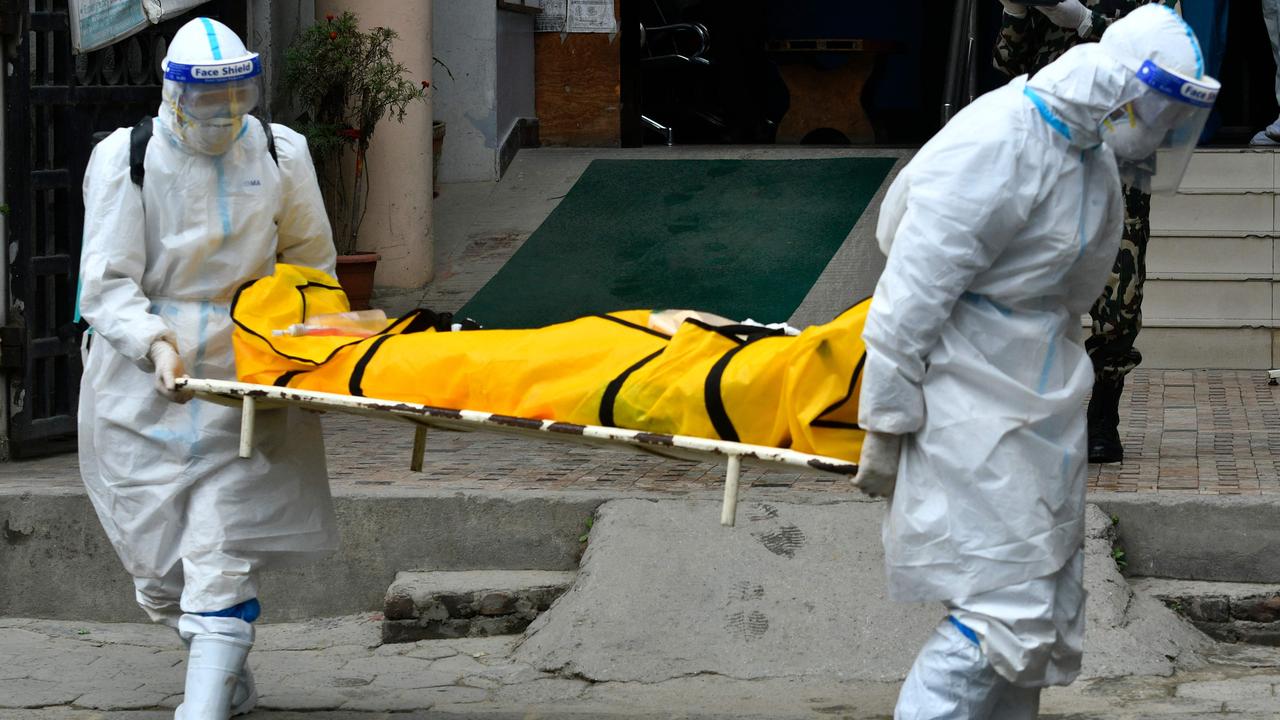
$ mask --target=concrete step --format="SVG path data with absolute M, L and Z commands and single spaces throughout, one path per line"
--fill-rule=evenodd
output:
M 1143 326 L 1135 346 L 1143 355 L 1142 367 L 1150 369 L 1242 369 L 1265 370 L 1280 367 L 1280 330 L 1264 327 L 1249 327 L 1242 320 L 1149 318 L 1144 315 Z M 1090 322 L 1086 315 L 1082 320 L 1085 336 L 1088 337 Z
M 1191 232 L 1244 233 L 1273 233 L 1276 229 L 1280 208 L 1273 188 L 1257 191 L 1227 190 L 1183 191 L 1174 196 L 1156 195 L 1152 197 L 1151 214 L 1151 228 L 1153 236 L 1172 231 L 1179 234 Z
M 1277 366 L 1273 338 L 1280 337 L 1279 333 L 1268 328 L 1238 327 L 1231 328 L 1176 325 L 1169 321 L 1163 326 L 1154 322 L 1148 322 L 1144 316 L 1144 325 L 1135 345 L 1143 354 L 1142 367 L 1152 369 L 1270 369 Z
M 382 637 L 385 643 L 413 642 L 429 639 L 475 637 L 520 633 L 574 583 L 576 572 L 550 571 L 478 571 L 432 572 L 399 572 L 386 593 Z
M 1242 279 L 1238 276 L 1207 273 L 1190 278 L 1186 276 L 1149 275 L 1144 287 L 1143 320 L 1153 325 L 1161 325 L 1160 320 L 1201 321 L 1209 326 L 1228 327 L 1271 327 L 1274 319 L 1280 316 L 1275 305 L 1274 283 L 1269 279 Z
M 1154 578 L 1138 578 L 1132 584 L 1136 592 L 1142 592 L 1159 599 L 1211 637 L 1224 642 L 1280 646 L 1280 582 L 1265 584 L 1194 581 Z
M 1215 274 L 1244 276 L 1248 278 L 1274 278 L 1276 267 L 1280 266 L 1276 258 L 1277 244 L 1274 237 L 1234 235 L 1216 236 L 1204 232 L 1183 237 L 1169 234 L 1153 236 L 1148 243 L 1147 262 L 1148 277 L 1173 277 L 1183 274 Z
M 1199 150 L 1194 153 L 1183 181 L 1183 188 L 1204 189 L 1241 189 L 1276 188 L 1280 179 L 1280 154 L 1272 150 L 1243 149 Z

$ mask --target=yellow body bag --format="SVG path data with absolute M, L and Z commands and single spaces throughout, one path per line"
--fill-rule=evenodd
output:
M 237 375 L 245 382 L 411 402 L 432 406 L 726 440 L 786 448 L 857 462 L 863 435 L 855 422 L 864 350 L 861 334 L 869 301 L 863 301 L 829 322 L 790 336 L 754 326 L 717 326 L 686 319 L 671 336 L 648 327 L 650 310 L 632 310 L 589 316 L 536 329 L 437 331 L 438 318 L 428 311 L 415 311 L 392 322 L 381 333 L 367 338 L 324 336 L 273 336 L 273 332 L 313 316 L 349 310 L 347 299 L 335 281 L 323 272 L 281 263 L 272 276 L 243 285 L 232 304 Z

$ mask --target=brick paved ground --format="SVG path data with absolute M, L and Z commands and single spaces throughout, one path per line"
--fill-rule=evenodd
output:
M 1122 405 L 1121 432 L 1126 451 L 1125 463 L 1091 467 L 1090 488 L 1103 491 L 1221 494 L 1280 494 L 1280 387 L 1269 386 L 1265 371 L 1138 371 L 1129 380 Z
M 1122 408 L 1122 430 L 1127 456 L 1123 464 L 1090 467 L 1090 488 L 1105 491 L 1222 494 L 1280 493 L 1280 387 L 1268 386 L 1265 371 L 1181 371 L 1137 370 L 1130 379 Z M 334 489 L 370 491 L 386 488 L 402 491 L 417 488 L 513 490 L 531 489 L 689 492 L 711 488 L 722 481 L 722 469 L 709 464 L 671 460 L 637 453 L 483 433 L 430 432 L 424 473 L 408 471 L 413 433 L 409 426 L 334 414 L 325 418 L 329 463 Z M 0 491 L 80 486 L 74 454 L 32 461 L 0 463 Z M 852 492 L 846 482 L 744 468 L 743 486 L 790 487 L 800 491 L 840 493 Z

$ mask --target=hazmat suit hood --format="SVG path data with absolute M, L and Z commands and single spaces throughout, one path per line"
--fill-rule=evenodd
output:
M 1135 96 L 1139 92 L 1137 76 L 1096 42 L 1076 46 L 1027 80 L 1027 86 L 1039 94 L 1070 131 L 1070 143 L 1075 147 L 1088 148 L 1101 144 L 1100 123 L 1112 110 Z
M 1072 146 L 1088 148 L 1101 142 L 1100 123 L 1111 111 L 1151 91 L 1137 76 L 1143 62 L 1150 60 L 1162 68 L 1194 78 L 1204 77 L 1203 56 L 1194 34 L 1177 13 L 1163 5 L 1153 4 L 1138 8 L 1110 26 L 1099 42 L 1078 45 L 1028 79 L 1027 86 L 1040 95 L 1069 128 Z
M 185 24 L 175 35 L 161 64 L 164 71 L 161 105 L 158 112 L 159 124 L 183 150 L 210 156 L 223 155 L 243 135 L 247 116 L 255 109 L 262 94 L 260 56 L 246 48 L 242 40 L 227 26 L 210 18 L 198 17 Z

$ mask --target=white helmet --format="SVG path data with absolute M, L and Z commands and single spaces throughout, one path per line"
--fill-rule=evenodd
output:
M 210 18 L 198 17 L 185 24 L 175 35 L 161 64 L 164 73 L 163 96 L 167 107 L 172 113 L 172 125 L 181 140 L 195 151 L 210 155 L 219 155 L 227 151 L 243 130 L 244 116 L 256 109 L 260 96 L 261 61 L 258 54 L 247 50 L 242 40 L 227 26 Z
M 1110 26 L 1101 38 L 1100 49 L 1132 73 L 1121 102 L 1102 121 L 1099 133 L 1121 161 L 1121 171 L 1125 181 L 1147 192 L 1169 192 L 1177 189 L 1220 88 L 1218 81 L 1204 74 L 1203 54 L 1194 33 L 1176 12 L 1158 2 L 1138 8 Z

